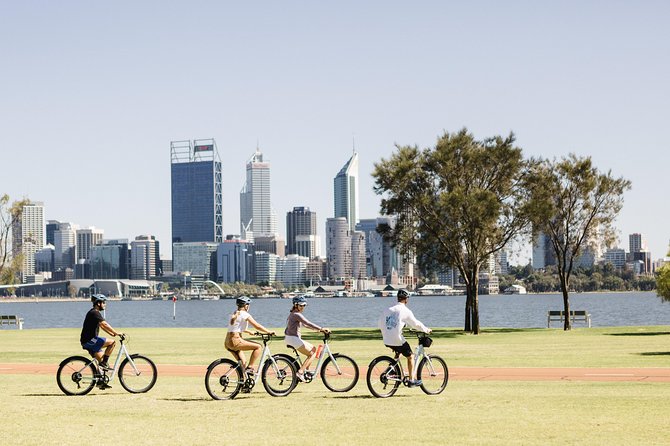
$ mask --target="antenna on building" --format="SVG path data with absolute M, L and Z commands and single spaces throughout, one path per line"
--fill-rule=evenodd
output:
M 355 142 L 355 134 L 356 133 L 352 134 L 352 148 L 353 153 L 356 153 Z

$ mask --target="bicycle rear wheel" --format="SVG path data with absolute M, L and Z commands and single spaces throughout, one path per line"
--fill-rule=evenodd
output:
M 351 358 L 345 355 L 338 354 L 333 354 L 334 360 L 330 357 L 326 358 L 321 369 L 321 378 L 325 386 L 330 390 L 334 392 L 349 392 L 356 384 L 359 377 L 359 370 L 355 361 Z
M 374 359 L 369 365 L 366 378 L 368 388 L 374 397 L 384 398 L 392 396 L 397 390 L 402 380 L 402 373 L 399 362 L 390 357 L 385 356 L 381 356 Z
M 65 395 L 84 395 L 90 392 L 97 382 L 97 372 L 92 360 L 79 356 L 72 356 L 62 361 L 57 370 L 56 377 L 58 386 Z
M 286 396 L 294 389 L 297 384 L 296 370 L 293 361 L 289 358 L 279 355 L 274 355 L 273 358 L 266 360 L 263 366 L 261 374 L 262 382 L 265 389 L 270 395 L 275 397 Z
M 211 363 L 208 368 L 205 377 L 205 386 L 208 393 L 213 399 L 220 400 L 232 399 L 239 393 L 244 383 L 243 373 L 238 363 L 226 358 L 222 358 Z
M 148 391 L 155 385 L 157 378 L 157 369 L 153 361 L 146 357 L 138 354 L 132 354 L 130 360 L 127 358 L 121 363 L 118 374 L 120 382 L 124 389 L 132 393 L 143 393 Z
M 448 382 L 449 374 L 447 364 L 441 357 L 433 355 L 429 355 L 422 359 L 418 367 L 417 376 L 422 382 L 421 388 L 426 394 L 435 395 L 441 393 L 445 388 Z

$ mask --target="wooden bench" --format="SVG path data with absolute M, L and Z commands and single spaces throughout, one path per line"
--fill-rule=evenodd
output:
M 4 326 L 5 325 L 9 326 L 12 325 L 16 325 L 20 331 L 23 329 L 23 325 L 24 319 L 19 317 L 16 315 L 0 315 L 0 327 Z
M 571 310 L 570 313 L 570 319 L 572 323 L 579 322 L 583 322 L 587 324 L 590 329 L 591 327 L 591 315 L 587 311 L 583 310 Z M 565 318 L 565 311 L 552 311 L 548 311 L 547 318 L 547 328 L 550 328 L 551 322 L 554 321 L 559 321 L 564 324 Z

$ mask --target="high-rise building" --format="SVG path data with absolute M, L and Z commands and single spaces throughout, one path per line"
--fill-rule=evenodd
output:
M 92 279 L 129 279 L 129 268 L 130 260 L 128 239 L 111 239 L 109 240 L 103 240 L 97 245 L 91 247 L 90 262 L 90 273 Z
M 263 251 L 272 253 L 282 257 L 285 255 L 285 245 L 284 240 L 280 239 L 275 235 L 256 235 L 254 238 L 255 251 Z
M 550 237 L 544 233 L 540 232 L 535 238 L 533 242 L 532 253 L 532 267 L 535 269 L 545 269 L 547 266 L 556 265 L 556 257 L 553 250 Z
M 171 141 L 171 183 L 172 243 L 201 242 L 219 242 L 223 241 L 222 216 L 222 167 L 215 141 L 212 139 L 188 141 Z
M 56 220 L 48 220 L 46 226 L 46 244 L 50 244 L 55 246 L 55 238 L 54 234 L 58 229 L 60 225 L 60 222 Z
M 354 231 L 358 221 L 359 211 L 359 183 L 358 185 L 359 167 L 358 155 L 355 151 L 352 156 L 334 178 L 334 217 L 342 217 L 346 218 L 351 231 Z
M 343 217 L 328 218 L 326 224 L 328 275 L 329 280 L 338 282 L 352 277 L 352 255 L 351 251 L 352 247 L 351 234 L 347 219 Z
M 12 250 L 14 255 L 23 254 L 23 263 L 21 273 L 21 280 L 24 284 L 28 276 L 33 276 L 35 273 L 35 254 L 44 247 L 45 241 L 44 206 L 42 202 L 32 202 L 23 206 L 21 218 L 12 225 Z
M 258 148 L 246 164 L 246 181 L 240 193 L 240 221 L 242 237 L 250 241 L 259 236 L 266 236 L 275 235 L 277 231 L 276 216 L 272 210 L 271 201 L 270 163 L 263 160 L 263 155 Z
M 634 233 L 629 235 L 629 251 L 631 254 L 636 252 L 646 251 L 646 243 L 641 233 Z
M 54 254 L 54 267 L 55 271 L 59 270 L 72 269 L 74 268 L 76 252 L 76 235 L 77 225 L 66 222 L 60 222 L 57 229 L 54 232 L 54 245 L 55 249 Z
M 246 240 L 231 236 L 227 236 L 225 241 L 218 246 L 217 253 L 217 280 L 221 282 L 228 283 L 242 282 L 243 283 L 255 283 L 255 272 L 254 245 Z
M 191 242 L 187 243 L 173 243 L 173 272 L 190 275 L 192 285 L 200 286 L 205 280 L 215 280 L 217 273 L 216 254 L 219 244 L 212 242 Z
M 367 278 L 366 259 L 366 240 L 365 233 L 360 231 L 353 231 L 351 234 L 351 247 L 352 269 L 352 273 L 351 277 L 355 279 L 360 279 Z
M 636 272 L 643 273 L 651 273 L 652 271 L 651 253 L 647 249 L 646 241 L 641 233 L 634 233 L 629 235 L 629 261 L 639 265 L 635 268 Z
M 159 243 L 153 235 L 139 235 L 131 242 L 130 275 L 131 279 L 148 279 L 160 275 L 160 260 Z
M 276 280 L 287 286 L 299 286 L 303 285 L 305 281 L 307 265 L 309 261 L 308 257 L 300 256 L 295 254 L 291 254 L 285 257 L 281 257 L 277 259 L 277 263 Z
M 286 218 L 286 255 L 297 254 L 310 258 L 310 259 L 318 255 L 319 251 L 318 243 L 316 213 L 311 211 L 309 207 L 294 207 L 292 211 L 287 213 Z
M 611 263 L 616 270 L 621 270 L 625 267 L 626 261 L 626 254 L 624 249 L 620 248 L 609 248 L 604 254 L 603 259 L 605 263 Z
M 91 247 L 97 245 L 103 240 L 104 234 L 104 230 L 93 227 L 76 229 L 76 260 L 90 260 L 90 255 Z
M 256 253 L 255 259 L 256 279 L 256 283 L 272 285 L 276 281 L 277 263 L 278 256 L 275 254 L 262 251 Z

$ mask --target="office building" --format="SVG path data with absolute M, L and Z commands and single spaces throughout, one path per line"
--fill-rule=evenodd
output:
M 272 210 L 271 199 L 270 163 L 263 160 L 263 155 L 258 148 L 246 165 L 246 181 L 240 193 L 240 218 L 241 234 L 244 239 L 252 241 L 259 236 L 268 236 L 275 235 L 277 231 L 276 216 Z
M 276 282 L 277 264 L 277 260 L 279 257 L 275 254 L 261 251 L 260 253 L 257 250 L 255 258 L 256 282 L 258 284 L 271 285 Z
M 23 206 L 21 217 L 12 226 L 12 249 L 13 255 L 23 255 L 23 262 L 20 274 L 21 282 L 25 284 L 27 277 L 35 275 L 35 254 L 45 246 L 44 206 L 42 202 L 32 202 Z
M 535 269 L 545 269 L 547 266 L 556 265 L 556 258 L 551 241 L 550 237 L 540 231 L 533 240 L 532 255 L 532 267 Z
M 256 235 L 253 242 L 255 247 L 255 251 L 263 251 L 272 253 L 282 257 L 285 255 L 285 245 L 284 240 L 280 239 L 275 235 Z
M 353 231 L 351 234 L 351 244 L 352 272 L 351 277 L 355 279 L 360 279 L 367 278 L 366 257 L 366 240 L 365 233 L 360 231 Z
M 215 280 L 217 275 L 216 253 L 219 244 L 211 242 L 190 242 L 188 243 L 173 243 L 173 268 L 174 272 L 190 275 L 192 282 L 197 283 L 207 280 Z
M 227 283 L 234 283 L 239 282 L 252 284 L 256 282 L 255 277 L 255 256 L 254 245 L 246 240 L 231 236 L 227 236 L 226 240 L 218 246 L 216 255 L 217 257 L 217 281 Z
M 326 229 L 327 245 L 326 245 L 328 268 L 328 279 L 332 282 L 339 282 L 352 277 L 352 242 L 351 233 L 347 219 L 343 217 L 326 219 Z
M 139 235 L 131 242 L 130 273 L 130 279 L 142 279 L 146 280 L 160 275 L 160 254 L 159 243 L 153 235 Z
M 100 243 L 104 237 L 104 230 L 93 227 L 76 229 L 76 259 L 78 263 L 81 260 L 90 260 L 90 255 L 91 247 Z
M 288 287 L 297 286 L 301 286 L 304 284 L 306 276 L 306 270 L 309 259 L 306 257 L 295 254 L 291 254 L 285 257 L 279 257 L 277 261 L 276 280 L 284 285 Z
M 310 259 L 318 255 L 320 247 L 318 245 L 316 213 L 311 211 L 309 207 L 294 207 L 292 211 L 287 213 L 286 218 L 286 255 L 297 254 L 310 258 Z
M 79 226 L 66 222 L 60 222 L 57 229 L 53 232 L 54 240 L 54 271 L 69 269 L 74 269 L 76 253 L 76 231 Z
M 358 185 L 359 167 L 358 155 L 355 151 L 352 156 L 334 178 L 334 217 L 342 217 L 346 219 L 350 230 L 354 231 L 358 221 L 359 211 L 359 183 Z
M 103 240 L 97 245 L 91 247 L 90 258 L 90 274 L 92 279 L 129 279 L 130 254 L 128 240 L 126 239 L 110 239 L 108 240 Z
M 611 263 L 615 269 L 619 270 L 623 270 L 626 264 L 626 253 L 624 249 L 620 248 L 611 248 L 607 249 L 603 256 L 604 263 Z
M 207 242 L 219 242 L 223 241 L 222 222 L 222 167 L 215 141 L 212 139 L 188 141 L 171 141 L 171 195 L 172 243 Z

